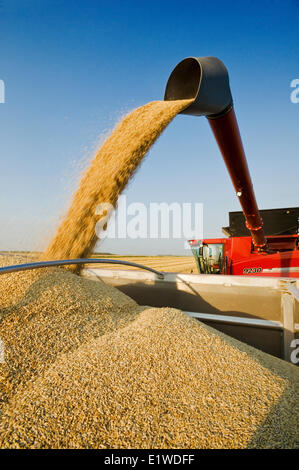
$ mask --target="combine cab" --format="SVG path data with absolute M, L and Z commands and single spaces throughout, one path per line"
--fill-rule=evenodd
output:
M 189 242 L 196 261 L 199 273 L 204 274 L 252 275 L 257 276 L 264 276 L 287 277 L 299 278 L 299 235 L 288 235 L 286 236 L 271 236 L 267 237 L 269 247 L 267 253 L 258 251 L 253 245 L 251 237 L 240 237 L 198 240 L 190 240 Z

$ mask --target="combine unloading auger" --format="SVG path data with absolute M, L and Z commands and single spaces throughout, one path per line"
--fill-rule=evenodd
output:
M 233 102 L 230 90 L 228 72 L 222 61 L 215 57 L 190 57 L 183 60 L 174 68 L 167 82 L 164 100 L 193 99 L 192 104 L 180 114 L 188 114 L 196 116 L 205 116 L 208 120 L 218 144 L 244 214 L 247 227 L 250 231 L 254 245 L 260 250 L 266 250 L 267 242 L 264 232 L 262 220 L 260 216 L 245 155 L 239 130 L 233 106 Z

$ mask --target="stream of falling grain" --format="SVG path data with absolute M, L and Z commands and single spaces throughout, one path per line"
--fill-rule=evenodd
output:
M 150 148 L 175 116 L 187 106 L 191 100 L 178 100 L 176 101 L 154 101 L 136 109 L 125 117 L 116 127 L 113 133 L 102 145 L 80 183 L 79 187 L 74 196 L 68 212 L 42 257 L 44 259 L 64 259 L 83 258 L 90 255 L 98 239 L 96 233 L 96 225 L 103 214 L 97 214 L 97 207 L 101 204 L 112 204 L 115 208 L 119 196 L 126 186 Z

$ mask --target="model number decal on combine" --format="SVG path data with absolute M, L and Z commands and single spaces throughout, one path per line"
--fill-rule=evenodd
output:
M 256 267 L 258 268 L 244 268 L 243 270 L 243 274 L 251 274 L 258 273 L 262 272 L 262 268 L 260 267 Z

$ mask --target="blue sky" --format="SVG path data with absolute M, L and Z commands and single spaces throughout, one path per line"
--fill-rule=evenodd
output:
M 115 1 L 1 0 L 0 5 L 0 77 L 6 84 L 6 102 L 0 105 L 0 150 L 1 160 L 0 183 L 0 249 L 43 249 L 66 207 L 84 166 L 103 137 L 123 114 L 149 101 L 163 98 L 166 81 L 173 68 L 183 57 L 213 55 L 219 57 L 227 65 L 238 120 L 259 206 L 263 209 L 276 207 L 299 206 L 299 159 L 298 140 L 299 105 L 290 101 L 290 82 L 299 76 L 299 6 L 297 1 L 195 1 L 141 0 Z M 206 119 L 179 115 L 171 124 L 150 152 L 136 176 L 126 191 L 128 202 L 202 202 L 204 206 L 204 235 L 208 237 L 221 236 L 221 226 L 228 224 L 228 212 L 239 208 L 232 186 Z M 184 253 L 182 241 L 136 240 L 103 242 L 102 250 L 124 253 Z

